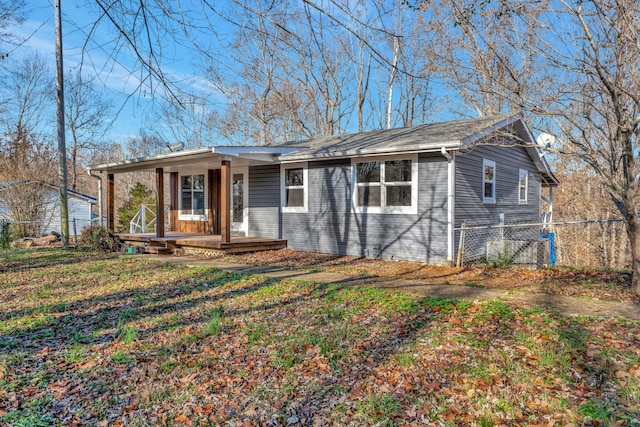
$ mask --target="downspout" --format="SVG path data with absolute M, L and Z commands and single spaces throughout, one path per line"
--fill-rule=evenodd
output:
M 548 202 L 549 208 L 549 224 L 552 225 L 553 223 L 553 187 L 550 186 L 549 189 L 549 204 Z
M 100 226 L 104 227 L 104 223 L 102 205 L 102 196 L 103 192 L 102 185 L 102 177 L 91 172 L 93 171 L 89 170 L 88 171 L 88 175 L 98 180 L 98 207 L 100 222 Z
M 447 185 L 447 263 L 450 267 L 454 265 L 454 247 L 455 231 L 454 227 L 455 215 L 455 198 L 454 194 L 455 188 L 455 154 L 447 152 L 446 147 L 441 147 L 441 153 L 447 160 L 447 172 L 448 176 Z

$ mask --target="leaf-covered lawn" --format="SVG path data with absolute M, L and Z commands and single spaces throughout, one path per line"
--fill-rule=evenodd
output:
M 536 270 L 524 267 L 498 268 L 480 264 L 464 268 L 452 268 L 442 265 L 432 265 L 416 262 L 379 259 L 295 251 L 286 248 L 278 250 L 229 255 L 223 258 L 224 261 L 257 265 L 293 268 L 310 268 L 314 270 L 384 278 L 417 279 L 430 284 L 452 284 L 503 289 L 514 292 L 569 296 L 609 301 L 622 301 L 640 303 L 640 298 L 633 290 L 630 283 L 631 275 L 630 271 L 591 270 L 566 267 L 541 268 Z
M 57 251 L 0 253 L 0 423 L 18 426 L 61 425 L 365 425 L 581 425 L 640 425 L 640 324 L 628 321 L 567 318 L 539 309 L 525 309 L 499 302 L 475 303 L 430 297 L 422 299 L 396 291 L 229 274 L 214 269 L 185 267 L 103 255 Z

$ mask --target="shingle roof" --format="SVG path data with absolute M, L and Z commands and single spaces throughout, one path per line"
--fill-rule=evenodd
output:
M 359 155 L 408 151 L 421 151 L 438 150 L 442 147 L 451 148 L 459 147 L 468 139 L 488 134 L 503 126 L 507 116 L 491 116 L 485 117 L 452 121 L 401 128 L 371 131 L 362 133 L 311 139 L 306 141 L 294 141 L 280 144 L 287 147 L 299 147 L 300 150 L 279 157 L 283 161 L 314 159 L 328 157 L 341 157 Z

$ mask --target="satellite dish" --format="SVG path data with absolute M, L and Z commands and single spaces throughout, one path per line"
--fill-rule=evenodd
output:
M 167 146 L 168 151 L 171 152 L 178 152 L 183 150 L 184 148 L 184 142 L 176 142 L 176 143 L 168 145 Z
M 536 143 L 543 149 L 549 148 L 554 144 L 556 139 L 555 136 L 547 133 L 541 133 L 536 139 Z

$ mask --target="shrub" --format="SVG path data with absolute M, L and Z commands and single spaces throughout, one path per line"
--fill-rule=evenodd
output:
M 117 232 L 129 232 L 130 222 L 140 209 L 142 204 L 149 205 L 151 210 L 155 212 L 155 194 L 153 190 L 149 189 L 143 184 L 136 182 L 135 186 L 129 191 L 130 197 L 117 211 L 118 223 L 116 229 Z
M 118 251 L 119 247 L 118 243 L 113 235 L 108 232 L 103 226 L 89 226 L 84 229 L 79 239 L 79 244 L 95 250 L 110 252 Z

